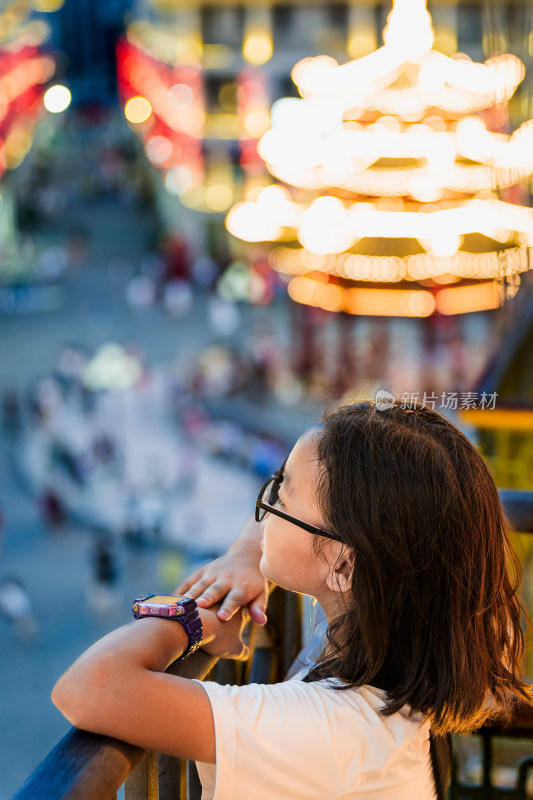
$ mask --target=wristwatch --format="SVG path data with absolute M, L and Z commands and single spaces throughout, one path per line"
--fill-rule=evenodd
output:
M 170 595 L 150 594 L 138 597 L 133 604 L 132 611 L 135 619 L 154 616 L 179 622 L 187 634 L 188 638 L 188 643 L 187 647 L 178 660 L 182 660 L 197 650 L 202 645 L 202 624 L 196 602 L 192 597 L 180 595 Z

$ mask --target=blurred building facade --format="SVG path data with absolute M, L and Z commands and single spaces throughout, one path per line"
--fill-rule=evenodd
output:
M 56 74 L 56 61 L 46 50 L 50 34 L 49 13 L 34 14 L 30 3 L 21 3 L 5 0 L 0 5 L 0 285 L 25 269 L 25 256 L 20 246 L 17 225 L 17 206 L 14 185 L 18 168 L 22 165 L 32 148 L 35 133 L 44 116 L 43 98 L 46 87 Z
M 383 44 L 382 34 L 392 2 L 305 2 L 263 3 L 183 2 L 176 0 L 134 0 L 127 34 L 129 42 L 175 69 L 190 68 L 196 73 L 191 88 L 198 97 L 201 120 L 194 132 L 202 141 L 196 183 L 186 171 L 174 171 L 161 188 L 162 208 L 170 226 L 186 227 L 200 248 L 207 240 L 219 249 L 228 240 L 223 231 L 224 216 L 234 203 L 256 185 L 261 187 L 263 166 L 256 152 L 257 141 L 270 125 L 270 108 L 278 98 L 299 95 L 290 74 L 297 60 L 322 54 L 333 56 L 340 64 L 368 54 Z M 511 101 L 510 113 L 511 130 L 532 116 L 533 8 L 528 1 L 514 2 L 499 0 L 466 2 L 434 0 L 428 4 L 435 32 L 434 48 L 448 55 L 461 51 L 477 62 L 499 53 L 512 52 L 524 62 L 528 74 Z M 189 215 L 187 209 L 207 213 Z

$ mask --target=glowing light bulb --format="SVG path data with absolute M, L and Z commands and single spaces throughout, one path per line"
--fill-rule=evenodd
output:
M 387 24 L 383 32 L 383 39 L 387 47 L 400 49 L 407 52 L 412 56 L 422 55 L 431 49 L 434 39 L 431 17 L 427 10 L 425 0 L 393 0 L 393 7 L 387 19 Z
M 66 110 L 70 105 L 72 98 L 71 92 L 67 87 L 58 84 L 49 88 L 44 94 L 43 101 L 46 110 L 52 113 L 60 113 Z
M 318 254 L 337 253 L 349 248 L 357 238 L 353 233 L 350 224 L 346 225 L 348 213 L 340 199 L 332 197 L 324 197 L 314 200 L 310 207 L 302 213 L 298 227 L 298 239 L 310 252 Z
M 434 256 L 440 258 L 448 258 L 456 254 L 462 243 L 462 236 L 443 230 L 445 231 L 435 231 L 429 238 L 420 240 L 423 247 Z
M 233 235 L 245 241 L 252 242 L 275 240 L 280 239 L 284 229 L 264 217 L 256 204 L 245 201 L 236 204 L 229 212 L 226 218 L 226 228 Z
M 270 60 L 273 54 L 273 42 L 271 33 L 267 30 L 253 30 L 246 34 L 243 43 L 243 57 L 249 63 L 255 66 L 259 66 L 264 64 Z
M 152 113 L 152 106 L 147 98 L 140 96 L 136 96 L 129 99 L 125 105 L 124 112 L 127 120 L 131 123 L 136 124 L 140 124 L 148 120 Z

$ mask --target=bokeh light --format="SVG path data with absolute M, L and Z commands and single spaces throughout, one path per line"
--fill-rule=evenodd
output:
M 34 9 L 39 12 L 46 12 L 50 13 L 55 12 L 59 10 L 64 6 L 65 0 L 33 0 L 32 3 Z
M 58 84 L 51 87 L 44 93 L 43 102 L 46 110 L 52 113 L 62 113 L 69 107 L 72 97 L 70 90 L 65 86 Z
M 133 124 L 140 124 L 148 120 L 152 113 L 152 106 L 148 99 L 141 96 L 137 96 L 129 99 L 125 105 L 124 112 L 126 119 Z
M 262 31 L 258 30 L 253 32 L 246 36 L 243 45 L 243 57 L 249 63 L 255 66 L 263 65 L 270 60 L 273 54 L 273 43 L 272 36 L 269 31 Z

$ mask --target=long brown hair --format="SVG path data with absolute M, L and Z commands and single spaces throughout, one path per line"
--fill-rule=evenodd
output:
M 328 643 L 315 672 L 341 678 L 345 688 L 369 684 L 379 675 L 387 677 L 385 716 L 395 713 L 406 704 L 430 718 L 434 733 L 469 732 L 484 722 L 496 705 L 500 710 L 509 708 L 512 695 L 531 701 L 529 690 L 519 675 L 524 646 L 520 615 L 525 612 L 517 594 L 521 576 L 520 563 L 510 544 L 496 486 L 483 460 L 469 440 L 445 416 L 424 407 L 404 408 L 397 402 L 385 411 L 368 402 L 344 406 L 325 414 L 317 439 L 319 470 L 319 504 L 328 528 L 339 535 L 354 555 L 352 591 L 344 611 L 328 628 Z

